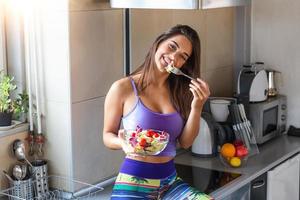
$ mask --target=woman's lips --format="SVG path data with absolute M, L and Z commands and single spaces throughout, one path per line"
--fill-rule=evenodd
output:
M 165 57 L 161 60 L 163 60 L 163 63 L 162 63 L 165 68 L 169 66 L 167 65 L 170 65 L 172 62 L 172 60 L 166 57 Z
M 164 59 L 163 58 L 161 64 L 163 67 L 167 67 L 168 66 L 168 62 Z
M 167 57 L 164 57 L 163 60 L 164 60 L 166 65 L 170 64 L 172 61 L 172 60 Z

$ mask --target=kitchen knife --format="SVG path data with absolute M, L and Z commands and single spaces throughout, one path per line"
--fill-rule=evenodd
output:
M 248 139 L 251 143 L 250 131 L 251 131 L 247 123 L 246 122 L 247 118 L 246 120 L 246 117 L 243 112 L 242 108 L 242 104 L 238 104 L 238 108 L 241 119 L 242 126 L 243 126 L 247 136 Z
M 249 120 L 247 119 L 243 104 L 239 104 L 238 106 L 240 109 L 240 113 L 241 117 L 244 121 L 245 128 L 249 130 L 246 131 L 248 132 L 246 133 L 250 135 L 247 135 L 249 139 L 248 142 L 249 142 L 251 147 L 251 151 L 249 151 L 249 156 L 255 155 L 259 153 L 259 150 L 256 144 L 256 142 L 255 138 L 254 133 Z
M 233 108 L 235 116 L 237 122 L 237 126 L 239 130 L 239 132 L 242 134 L 240 134 L 243 141 L 248 150 L 249 152 L 251 148 L 251 147 L 249 143 L 249 141 L 246 135 L 246 133 L 242 125 L 242 123 L 239 113 L 238 105 L 237 104 L 233 104 Z
M 251 123 L 249 119 L 248 121 L 246 114 L 245 109 L 243 104 L 240 104 L 241 111 L 243 116 L 245 120 L 245 122 L 247 126 L 249 131 L 250 141 L 252 144 L 256 144 L 256 142 L 253 129 Z
M 230 114 L 230 116 L 232 121 L 232 125 L 234 132 L 236 141 L 237 140 L 241 140 L 241 138 L 237 125 L 237 123 L 234 110 L 233 106 L 234 108 L 233 104 L 229 105 L 228 107 Z

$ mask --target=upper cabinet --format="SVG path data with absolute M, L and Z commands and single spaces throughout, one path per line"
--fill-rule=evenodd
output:
M 146 9 L 144 8 L 155 9 L 202 9 L 219 8 L 223 7 L 240 6 L 246 5 L 250 3 L 250 0 L 162 0 L 110 0 L 110 3 L 111 7 L 116 8 L 141 8 Z
M 198 0 L 201 1 L 201 8 L 204 9 L 216 8 L 227 7 L 239 6 L 243 6 L 247 5 L 251 3 L 251 0 Z
M 69 7 L 70 11 L 76 11 L 93 10 L 104 10 L 111 9 L 110 2 L 109 0 L 69 0 Z
M 123 8 L 130 8 L 151 9 L 206 9 L 217 8 L 237 6 L 242 6 L 250 4 L 251 0 L 70 0 L 70 10 L 95 9 L 100 9 Z
M 199 0 L 110 0 L 110 3 L 111 7 L 116 8 L 129 8 L 156 9 L 198 9 L 199 7 Z

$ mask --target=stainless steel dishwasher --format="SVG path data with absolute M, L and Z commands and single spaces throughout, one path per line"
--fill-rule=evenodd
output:
M 265 173 L 256 178 L 252 181 L 251 181 L 250 198 L 252 200 L 266 200 L 267 196 L 267 173 Z

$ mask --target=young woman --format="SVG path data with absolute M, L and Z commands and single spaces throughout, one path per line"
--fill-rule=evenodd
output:
M 155 40 L 148 53 L 143 64 L 134 72 L 128 77 L 120 79 L 113 83 L 106 97 L 105 107 L 103 137 L 104 143 L 109 149 L 123 149 L 125 153 L 129 151 L 125 144 L 123 136 L 124 130 L 134 130 L 138 126 L 145 129 L 163 130 L 170 134 L 169 142 L 166 148 L 159 154 L 155 156 L 140 156 L 127 154 L 121 168 L 113 189 L 111 199 L 183 199 L 213 199 L 207 195 L 196 190 L 185 183 L 177 176 L 173 159 L 176 153 L 176 142 L 183 148 L 189 148 L 192 144 L 198 133 L 200 124 L 200 118 L 203 106 L 210 93 L 208 85 L 204 81 L 197 77 L 200 75 L 200 41 L 197 32 L 187 25 L 177 25 L 161 35 Z M 170 64 L 196 79 L 192 80 L 185 77 L 169 73 L 166 69 Z M 119 130 L 122 121 L 124 129 Z

